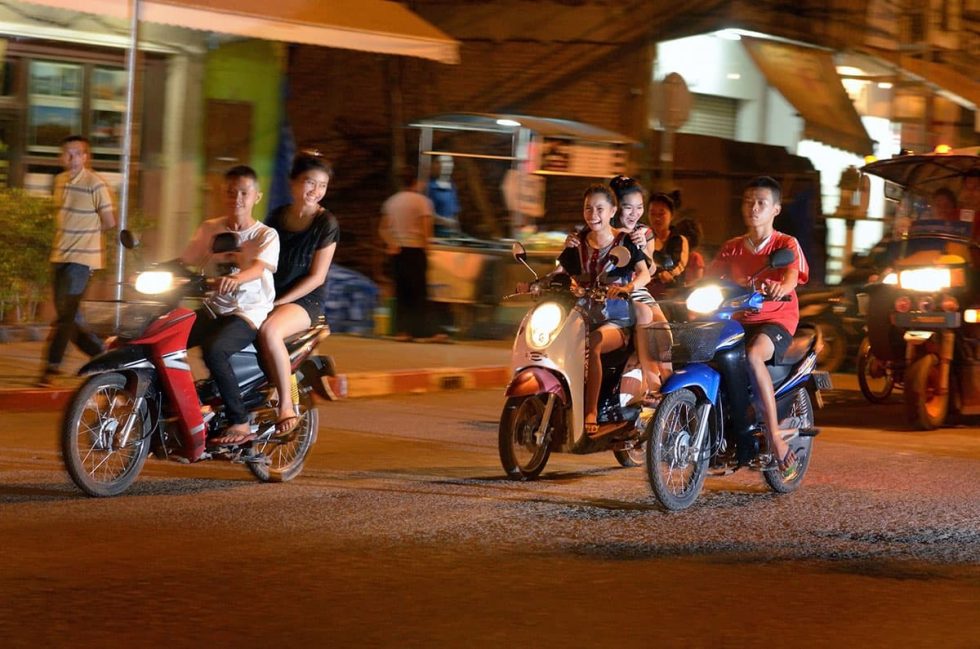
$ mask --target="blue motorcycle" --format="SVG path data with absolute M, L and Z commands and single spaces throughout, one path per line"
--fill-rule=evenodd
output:
M 687 310 L 699 315 L 692 321 L 648 328 L 650 352 L 659 360 L 673 363 L 675 370 L 662 387 L 663 400 L 648 426 L 646 470 L 659 505 L 672 512 L 690 507 L 700 494 L 707 473 L 727 475 L 742 467 L 761 471 L 765 481 L 774 492 L 789 493 L 800 487 L 811 460 L 813 438 L 818 432 L 814 425 L 814 405 L 822 407 L 821 390 L 831 389 L 829 373 L 815 371 L 821 341 L 818 329 L 802 324 L 780 363 L 768 366 L 774 383 L 779 420 L 800 431 L 786 439 L 799 461 L 799 471 L 792 479 L 784 480 L 768 447 L 762 421 L 753 411 L 745 347 L 745 333 L 741 323 L 731 317 L 737 312 L 759 310 L 767 298 L 754 285 L 755 275 L 748 288 L 726 283 L 698 287 L 687 297 Z M 784 268 L 792 262 L 793 254 L 789 250 L 776 250 L 770 257 L 768 268 Z

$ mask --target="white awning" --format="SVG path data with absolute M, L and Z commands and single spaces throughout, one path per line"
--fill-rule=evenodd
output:
M 452 64 L 459 63 L 459 43 L 400 4 L 382 0 L 139 0 L 140 18 L 144 21 L 253 38 L 423 58 Z M 21 0 L 29 3 L 125 19 L 130 17 L 131 0 Z

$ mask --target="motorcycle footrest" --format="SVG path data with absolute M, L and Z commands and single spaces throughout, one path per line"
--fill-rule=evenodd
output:
M 799 435 L 802 437 L 815 437 L 820 434 L 820 429 L 815 427 L 809 428 L 803 428 L 799 429 Z

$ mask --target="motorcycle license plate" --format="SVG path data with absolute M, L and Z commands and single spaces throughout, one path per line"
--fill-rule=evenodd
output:
M 961 322 L 961 317 L 959 312 L 912 312 L 908 313 L 894 313 L 894 324 L 900 328 L 916 328 L 916 327 L 933 329 L 952 328 L 956 328 L 960 326 Z

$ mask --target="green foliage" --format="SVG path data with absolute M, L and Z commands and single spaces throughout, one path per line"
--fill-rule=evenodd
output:
M 45 291 L 50 281 L 50 269 L 49 258 L 55 227 L 53 215 L 53 203 L 50 198 L 33 196 L 18 188 L 0 188 L 0 279 L 0 302 L 18 306 L 23 303 L 35 303 Z

